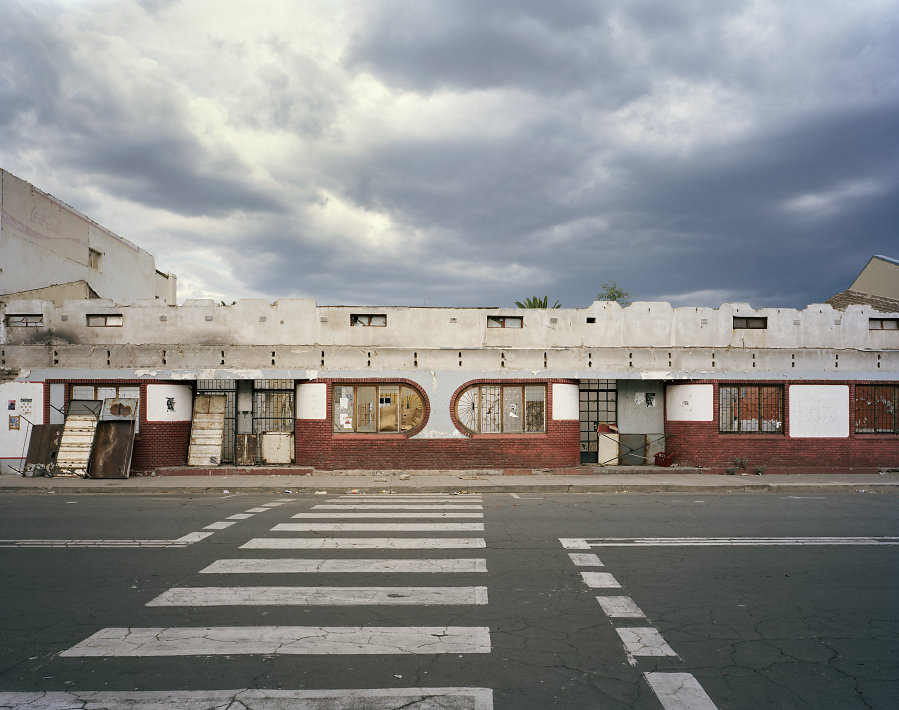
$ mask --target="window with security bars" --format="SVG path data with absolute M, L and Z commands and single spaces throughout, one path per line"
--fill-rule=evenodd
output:
M 332 432 L 337 433 L 405 433 L 415 428 L 423 421 L 424 409 L 421 395 L 415 388 L 394 383 L 382 384 L 333 385 L 333 423 Z
M 595 454 L 598 450 L 599 433 L 597 429 L 600 424 L 613 425 L 617 423 L 617 380 L 599 379 L 580 380 L 579 391 L 580 446 L 582 458 L 591 459 L 585 454 Z M 593 455 L 592 460 L 596 461 Z
M 456 400 L 456 415 L 459 422 L 471 433 L 545 433 L 545 411 L 546 385 L 515 385 L 483 384 L 470 387 L 462 392 Z
M 266 432 L 280 432 L 293 433 L 295 425 L 294 407 L 295 391 L 294 381 L 289 379 L 256 379 L 253 385 L 253 433 L 260 434 Z
M 783 387 L 771 385 L 751 385 L 747 386 L 719 386 L 719 433 L 760 433 L 783 434 Z
M 899 385 L 856 385 L 855 390 L 855 429 L 857 433 L 890 434 L 899 434 L 899 416 L 897 416 L 897 406 L 899 406 Z

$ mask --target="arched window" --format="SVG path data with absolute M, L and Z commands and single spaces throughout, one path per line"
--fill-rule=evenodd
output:
M 545 433 L 545 416 L 546 384 L 478 384 L 463 390 L 456 399 L 455 410 L 457 421 L 471 433 Z
M 333 433 L 405 433 L 413 430 L 421 424 L 424 416 L 424 406 L 420 392 L 412 387 L 396 383 L 334 384 L 333 389 Z

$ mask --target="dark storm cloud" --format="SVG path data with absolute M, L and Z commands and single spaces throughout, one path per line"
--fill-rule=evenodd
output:
M 55 20 L 28 7 L 10 4 L 4 12 L 3 36 L 5 40 L 0 75 L 0 123 L 9 138 L 16 136 L 26 143 L 39 139 L 42 149 L 51 154 L 53 170 L 71 169 L 120 197 L 151 207 L 162 207 L 184 215 L 222 215 L 237 211 L 263 211 L 283 209 L 276 199 L 251 185 L 245 178 L 246 167 L 226 149 L 215 154 L 185 127 L 183 113 L 165 92 L 169 89 L 137 76 L 126 94 L 110 83 L 102 72 L 108 67 L 85 60 L 53 30 Z

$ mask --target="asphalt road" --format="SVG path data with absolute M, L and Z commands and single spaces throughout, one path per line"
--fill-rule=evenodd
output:
M 67 708 L 88 697 L 100 707 L 142 707 L 162 695 L 174 707 L 227 707 L 236 690 L 245 708 L 586 708 L 841 708 L 899 708 L 899 545 L 899 516 L 892 495 L 512 495 L 394 497 L 289 495 L 167 496 L 22 494 L 0 497 L 0 707 Z

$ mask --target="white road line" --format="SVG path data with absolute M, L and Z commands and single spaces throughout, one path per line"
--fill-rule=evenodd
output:
M 225 529 L 235 524 L 236 521 L 218 521 L 204 527 L 205 530 L 218 530 Z
M 296 532 L 444 532 L 482 532 L 484 528 L 484 523 L 282 523 L 274 526 L 271 531 Z
M 644 676 L 665 710 L 717 710 L 716 706 L 691 674 L 687 673 L 647 672 Z
M 586 541 L 586 539 L 574 538 L 558 538 L 564 549 L 578 549 L 589 550 L 591 546 Z
M 483 573 L 487 571 L 485 558 L 427 559 L 330 559 L 284 558 L 262 559 L 219 559 L 203 569 L 199 573 L 220 574 L 270 574 L 340 573 Z
M 666 656 L 677 657 L 677 655 L 665 641 L 658 630 L 653 627 L 620 627 L 615 629 L 622 641 L 626 651 L 630 657 L 649 657 Z
M 485 548 L 486 544 L 484 538 L 255 538 L 242 545 L 240 549 L 464 549 Z
M 589 588 L 621 588 L 620 583 L 616 580 L 612 574 L 603 572 L 580 572 L 581 576 Z
M 606 615 L 611 618 L 646 618 L 641 610 L 629 596 L 596 596 L 597 600 Z
M 157 710 L 164 707 L 192 710 L 251 708 L 255 710 L 282 710 L 287 707 L 293 710 L 324 710 L 338 708 L 345 710 L 394 710 L 400 707 L 439 707 L 448 710 L 493 710 L 493 690 L 486 688 L 459 688 L 409 688 L 310 690 L 256 689 L 213 690 L 115 691 L 0 692 L 0 708 L 14 708 L 18 710 L 61 710 L 65 708 L 102 708 L 110 710 Z
M 320 504 L 312 506 L 312 510 L 427 510 L 483 510 L 483 506 L 479 504 L 447 504 L 407 503 L 405 504 Z
M 291 498 L 284 498 L 280 499 L 277 499 L 277 502 L 282 502 L 280 503 L 287 502 L 292 502 L 296 500 L 297 499 Z
M 269 508 L 263 507 L 256 507 L 248 509 L 244 512 L 249 513 L 259 513 L 266 512 L 270 509 Z
M 254 517 L 254 514 L 250 513 L 240 513 L 229 516 L 225 519 L 232 520 L 243 520 L 248 519 Z
M 283 505 L 283 502 L 279 501 L 273 501 L 275 502 L 271 502 L 263 504 L 262 503 L 262 507 L 266 508 L 270 508 L 277 507 Z
M 131 657 L 166 656 L 278 654 L 301 655 L 354 655 L 491 653 L 489 627 L 382 627 L 238 626 L 231 627 L 109 628 L 105 628 L 72 647 L 60 653 L 60 657 L 97 657 L 108 656 Z
M 452 500 L 467 500 L 481 502 L 482 500 L 481 495 L 473 495 L 453 496 L 449 494 L 366 494 L 354 494 L 352 495 L 343 495 L 336 498 L 327 500 L 326 502 L 339 502 L 347 500 L 352 500 L 408 502 L 444 502 Z
M 653 547 L 676 546 L 802 546 L 877 545 L 899 545 L 899 537 L 760 537 L 756 538 L 744 537 L 731 538 L 727 537 L 714 538 L 696 537 L 684 537 L 682 538 L 588 538 L 583 541 L 587 547 L 633 547 L 646 546 Z M 581 547 L 575 548 L 569 547 L 565 549 L 586 549 Z
M 487 605 L 487 586 L 463 587 L 345 587 L 325 586 L 303 587 L 284 586 L 268 587 L 249 586 L 245 587 L 177 587 L 169 589 L 147 603 L 148 607 L 190 606 L 371 606 L 404 605 L 438 606 L 443 605 Z
M 97 539 L 10 539 L 0 540 L 0 548 L 104 548 L 108 549 L 131 548 L 182 548 L 204 539 L 213 534 L 212 532 L 193 532 L 174 540 L 154 539 L 133 539 L 129 540 Z
M 600 567 L 604 566 L 596 554 L 588 553 L 569 553 L 569 556 L 572 562 L 577 566 L 596 566 Z
M 300 513 L 293 515 L 291 519 L 412 519 L 416 518 L 429 519 L 438 519 L 442 518 L 453 519 L 484 519 L 483 513 L 477 512 L 433 512 L 429 511 L 411 512 L 370 512 L 366 511 L 336 512 L 322 513 Z
M 175 543 L 191 544 L 202 540 L 212 535 L 212 532 L 192 532 L 174 541 Z

